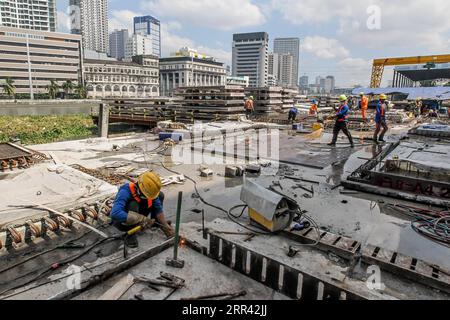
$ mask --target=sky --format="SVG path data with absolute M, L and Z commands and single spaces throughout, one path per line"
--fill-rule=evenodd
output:
M 273 39 L 279 37 L 299 37 L 301 41 L 299 76 L 308 75 L 310 83 L 314 81 L 316 76 L 336 76 L 336 86 L 343 87 L 358 85 L 369 86 L 372 60 L 376 58 L 445 54 L 450 51 L 450 1 L 444 0 L 257 0 L 109 0 L 109 30 L 127 28 L 132 30 L 132 18 L 138 15 L 152 15 L 162 22 L 162 48 L 163 56 L 167 56 L 184 46 L 195 48 L 202 53 L 214 56 L 220 61 L 230 65 L 232 57 L 231 50 L 233 33 L 266 31 L 270 34 L 270 49 L 273 45 Z M 68 0 L 57 0 L 59 32 L 68 32 L 67 19 Z M 387 68 L 383 82 L 385 87 L 392 78 L 392 68 Z

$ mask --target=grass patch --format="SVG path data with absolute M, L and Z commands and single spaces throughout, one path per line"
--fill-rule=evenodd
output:
M 90 115 L 65 115 L 63 116 L 0 116 L 0 142 L 7 142 L 11 139 L 19 138 L 22 143 L 27 145 L 34 144 L 42 144 L 61 141 L 86 138 L 94 135 L 97 129 Z

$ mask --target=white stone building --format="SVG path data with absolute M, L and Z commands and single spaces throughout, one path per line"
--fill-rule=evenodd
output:
M 157 56 L 150 55 L 148 56 L 135 56 L 131 62 L 104 60 L 96 60 L 86 59 L 84 62 L 84 74 L 86 86 L 89 98 L 108 98 L 121 97 L 144 98 L 159 96 L 159 61 Z

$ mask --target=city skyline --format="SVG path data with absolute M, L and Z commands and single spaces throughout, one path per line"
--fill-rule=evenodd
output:
M 450 23 L 441 24 L 448 20 L 444 13 L 450 8 L 449 1 L 435 0 L 440 6 L 431 6 L 429 1 L 419 0 L 408 11 L 402 10 L 405 1 L 392 2 L 381 0 L 377 2 L 381 9 L 381 29 L 368 30 L 367 23 L 370 16 L 367 12 L 372 2 L 367 0 L 359 1 L 354 0 L 336 6 L 330 0 L 318 2 L 313 1 L 273 0 L 256 1 L 250 0 L 239 1 L 231 0 L 226 2 L 212 0 L 202 6 L 195 0 L 134 1 L 132 6 L 124 2 L 110 1 L 110 20 L 111 28 L 121 29 L 125 27 L 132 31 L 132 17 L 147 14 L 153 15 L 162 21 L 162 55 L 166 56 L 184 46 L 189 46 L 210 54 L 227 64 L 231 64 L 231 52 L 232 34 L 239 33 L 264 31 L 269 33 L 271 39 L 279 37 L 299 37 L 301 41 L 301 54 L 299 75 L 308 75 L 311 79 L 321 74 L 335 74 L 337 86 L 348 86 L 356 84 L 369 85 L 372 59 L 376 58 L 436 54 L 444 53 L 450 49 Z M 57 2 L 60 19 L 66 14 L 66 0 L 61 0 Z M 414 23 L 425 16 L 428 23 L 418 25 Z M 384 79 L 392 79 L 392 70 L 388 68 Z M 222 10 L 214 10 L 220 5 Z M 399 25 L 403 26 L 400 31 Z

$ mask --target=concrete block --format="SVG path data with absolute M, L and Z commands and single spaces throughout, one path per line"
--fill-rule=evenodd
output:
M 231 178 L 244 176 L 243 175 L 244 173 L 244 168 L 241 166 L 227 166 L 225 169 L 225 177 Z
M 259 165 L 249 164 L 251 165 L 247 165 L 245 169 L 246 171 L 246 172 L 259 174 L 260 172 L 261 174 L 261 166 Z

